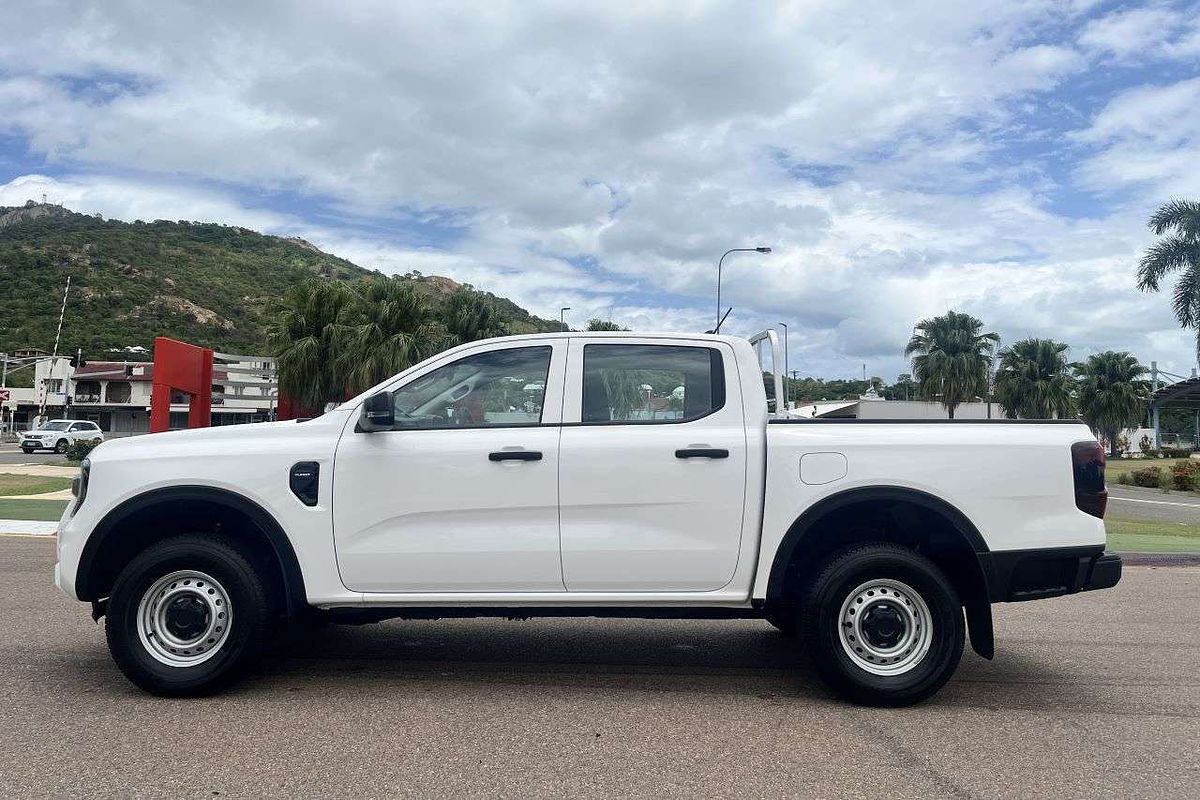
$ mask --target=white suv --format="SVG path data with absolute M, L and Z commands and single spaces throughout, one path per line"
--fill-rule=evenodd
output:
M 104 434 L 95 422 L 62 419 L 49 421 L 36 430 L 20 433 L 19 445 L 24 453 L 30 454 L 39 449 L 50 450 L 60 453 L 66 453 L 70 444 L 77 441 L 95 441 L 104 439 Z

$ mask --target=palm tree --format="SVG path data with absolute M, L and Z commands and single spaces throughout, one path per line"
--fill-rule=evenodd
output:
M 1139 262 L 1137 287 L 1144 291 L 1158 291 L 1161 281 L 1167 274 L 1178 270 L 1181 274 L 1174 287 L 1173 311 L 1181 327 L 1196 329 L 1196 341 L 1197 357 L 1200 362 L 1200 201 L 1175 200 L 1161 207 L 1149 220 L 1149 226 L 1156 236 L 1164 237 L 1150 246 Z
M 918 324 L 904 352 L 905 357 L 912 356 L 912 369 L 919 398 L 927 400 L 939 400 L 946 407 L 950 419 L 954 418 L 955 407 L 986 392 L 994 345 L 1000 340 L 995 332 L 982 333 L 983 323 L 969 314 L 948 311 L 945 315 L 922 320 Z
M 435 317 L 424 297 L 409 283 L 397 278 L 372 280 L 365 282 L 354 296 L 354 302 L 347 309 L 337 339 L 336 369 L 345 379 L 345 387 L 348 393 L 361 392 L 444 348 L 449 343 L 447 331 Z
M 338 281 L 312 280 L 293 287 L 284 297 L 278 307 L 278 313 L 268 327 L 268 343 L 276 358 L 280 392 L 307 409 L 319 411 L 329 402 L 343 400 L 345 392 L 344 377 L 338 370 L 336 363 L 337 347 L 341 323 L 355 297 L 346 285 Z
M 505 323 L 492 299 L 483 293 L 464 287 L 455 292 L 447 298 L 442 314 L 446 329 L 460 344 L 507 334 Z
M 1111 455 L 1117 456 L 1117 439 L 1120 431 L 1137 425 L 1142 418 L 1150 392 L 1150 385 L 1143 377 L 1147 371 L 1133 356 L 1126 352 L 1105 351 L 1091 356 L 1086 361 L 1075 365 L 1079 383 L 1079 408 L 1085 422 L 1108 441 Z
M 1009 418 L 1039 419 L 1066 418 L 1074 415 L 1074 398 L 1075 382 L 1067 356 L 1070 346 L 1048 339 L 1031 338 L 1017 342 L 1001 351 L 996 378 L 996 396 Z

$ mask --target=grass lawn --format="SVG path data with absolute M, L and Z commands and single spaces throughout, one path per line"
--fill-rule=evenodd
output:
M 1190 525 L 1181 523 L 1107 518 L 1105 522 L 1107 534 L 1107 547 L 1111 550 L 1129 552 L 1171 552 L 1175 553 L 1190 552 L 1200 552 L 1200 525 Z
M 0 473 L 0 497 L 16 495 L 36 494 L 61 490 L 69 488 L 72 481 L 68 478 L 10 474 Z
M 0 498 L 0 519 L 28 520 L 41 521 L 55 521 L 59 520 L 69 501 L 41 500 L 16 500 Z
M 1188 459 L 1166 458 L 1156 458 L 1152 459 L 1115 459 L 1107 461 L 1105 472 L 1106 482 L 1116 484 L 1118 475 L 1130 473 L 1135 470 L 1156 466 L 1169 471 L 1173 464 Z

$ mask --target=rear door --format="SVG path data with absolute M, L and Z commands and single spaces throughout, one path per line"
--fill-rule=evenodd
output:
M 743 407 L 733 350 L 725 343 L 697 344 L 658 339 L 580 338 L 571 339 L 560 454 L 560 524 L 564 581 L 569 591 L 710 591 L 727 585 L 737 565 L 746 493 L 747 444 Z

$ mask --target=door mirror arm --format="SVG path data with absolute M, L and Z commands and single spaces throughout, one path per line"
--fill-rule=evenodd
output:
M 368 397 L 361 407 L 358 428 L 359 432 L 375 432 L 392 430 L 394 426 L 394 403 L 392 393 L 387 391 L 377 393 Z

